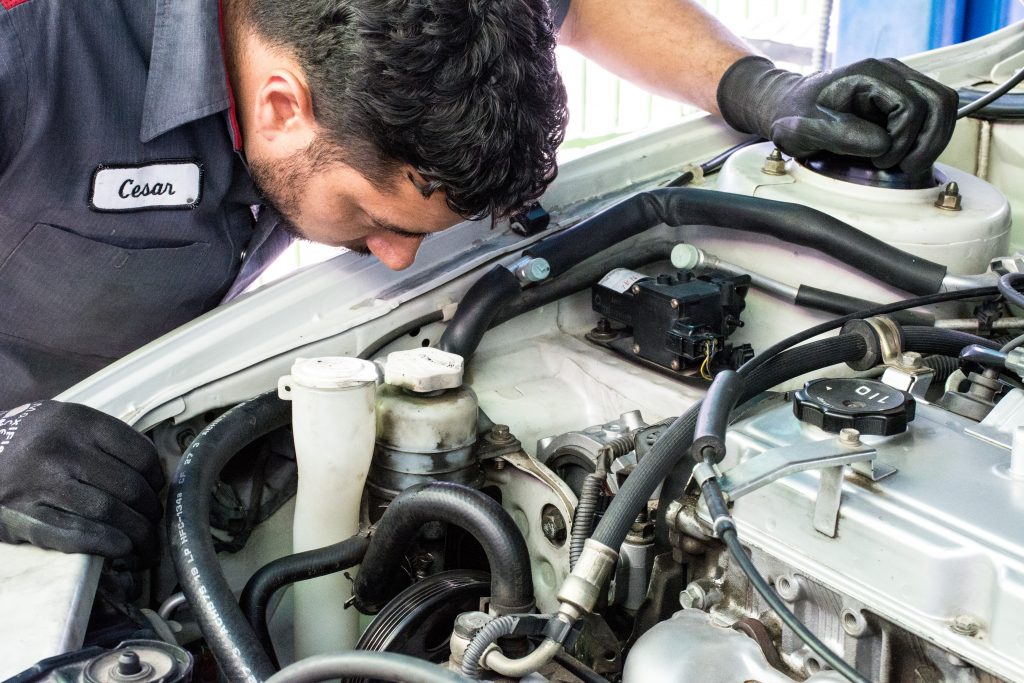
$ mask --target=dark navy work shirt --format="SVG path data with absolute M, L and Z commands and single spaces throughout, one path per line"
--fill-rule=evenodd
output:
M 257 228 L 250 206 L 259 201 L 235 144 L 230 95 L 223 59 L 217 0 L 0 0 L 0 409 L 54 395 L 116 359 L 219 304 L 235 280 L 244 256 L 266 262 L 267 254 L 255 255 L 276 221 L 272 211 L 263 211 Z
M 263 206 L 255 221 L 251 207 L 259 201 L 238 150 L 240 144 L 224 62 L 218 0 L 0 0 L 0 410 L 54 395 L 142 345 L 205 312 L 243 289 L 289 242 L 272 209 Z M 570 0 L 551 1 L 559 26 Z

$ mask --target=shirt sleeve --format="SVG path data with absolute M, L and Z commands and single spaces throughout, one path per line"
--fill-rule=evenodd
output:
M 569 9 L 571 0 L 548 0 L 552 11 L 553 22 L 556 30 L 560 29 L 565 19 Z

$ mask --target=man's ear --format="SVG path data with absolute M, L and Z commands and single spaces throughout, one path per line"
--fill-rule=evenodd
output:
M 266 76 L 256 93 L 255 104 L 255 115 L 256 133 L 268 142 L 284 143 L 290 146 L 307 147 L 315 135 L 315 120 L 313 115 L 311 95 L 307 84 L 292 71 L 287 69 L 275 69 Z

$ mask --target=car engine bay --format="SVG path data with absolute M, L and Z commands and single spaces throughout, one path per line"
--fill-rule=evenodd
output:
M 841 680 L 994 682 L 1024 680 L 1024 321 L 1024 229 L 1024 93 L 1017 91 L 959 121 L 953 141 L 929 175 L 915 178 L 843 157 L 786 158 L 769 142 L 745 138 L 706 116 L 628 140 L 567 163 L 540 206 L 508 223 L 469 222 L 426 240 L 416 266 L 399 274 L 349 253 L 244 296 L 147 346 L 58 397 L 106 410 L 153 436 L 169 475 L 161 558 L 155 566 L 101 566 L 99 559 L 4 547 L 0 657 L 10 681 L 146 681 L 483 680 L 762 683 Z M 1024 23 L 975 41 L 921 55 L 907 63 L 960 90 L 967 104 L 1024 66 Z

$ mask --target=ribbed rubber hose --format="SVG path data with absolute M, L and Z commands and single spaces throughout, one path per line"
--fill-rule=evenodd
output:
M 917 294 L 935 293 L 941 289 L 946 267 L 907 253 L 871 236 L 827 214 L 805 206 L 729 193 L 688 188 L 663 188 L 639 193 L 583 221 L 577 225 L 531 246 L 524 253 L 530 256 L 547 259 L 554 277 L 582 260 L 659 224 L 715 226 L 770 236 L 788 243 L 815 249 L 894 287 Z
M 351 651 L 343 653 L 312 656 L 290 665 L 268 679 L 265 683 L 318 683 L 346 677 L 405 683 L 469 683 L 467 678 L 433 663 L 406 655 L 385 652 Z
M 981 337 L 962 331 L 930 327 L 904 326 L 903 330 L 906 346 L 905 350 L 918 352 L 923 355 L 933 354 L 937 355 L 957 357 L 962 349 L 971 345 L 978 345 L 993 349 L 1000 350 L 1000 345 L 997 341 Z
M 430 522 L 443 522 L 466 530 L 480 543 L 489 562 L 491 577 L 491 608 L 499 614 L 528 612 L 534 607 L 534 599 L 530 560 L 525 540 L 509 514 L 496 501 L 480 491 L 452 482 L 435 482 L 410 487 L 397 496 L 388 507 L 377 526 L 353 586 L 356 607 L 363 613 L 376 614 L 394 595 L 392 588 L 395 578 L 401 569 L 402 559 L 422 526 Z
M 252 628 L 246 620 L 220 568 L 210 531 L 210 498 L 217 476 L 230 459 L 253 440 L 289 423 L 291 415 L 291 404 L 278 398 L 275 391 L 263 394 L 230 409 L 207 426 L 183 454 L 169 488 L 168 504 L 174 513 L 166 516 L 170 552 L 182 591 L 197 619 L 203 635 L 225 677 L 233 683 L 239 681 L 262 682 L 274 674 L 274 667 Z
M 369 545 L 369 539 L 364 536 L 354 536 L 335 544 L 283 557 L 268 563 L 255 572 L 246 584 L 239 599 L 241 609 L 275 667 L 278 663 L 269 629 L 267 616 L 269 604 L 274 594 L 282 588 L 297 582 L 324 576 L 353 567 L 360 563 Z

